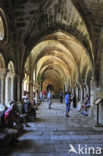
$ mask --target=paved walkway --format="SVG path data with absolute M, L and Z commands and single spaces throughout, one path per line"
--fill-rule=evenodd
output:
M 75 153 L 70 153 L 68 154 L 69 149 L 70 151 L 70 144 L 72 144 L 76 149 L 77 151 L 78 147 L 78 144 L 81 144 L 82 147 L 101 147 L 103 150 L 103 129 L 94 127 L 95 123 L 87 117 L 81 117 L 81 114 L 74 109 L 70 111 L 70 118 L 66 118 L 65 115 L 65 104 L 60 104 L 59 102 L 55 101 L 53 105 L 51 110 L 48 109 L 48 106 L 46 102 L 44 102 L 39 106 L 39 110 L 37 112 L 38 118 L 36 122 L 32 123 L 30 123 L 31 127 L 30 128 L 26 128 L 27 132 L 20 137 L 19 138 L 20 142 L 15 148 L 15 144 L 13 147 L 9 147 L 10 152 L 9 155 L 12 156 L 74 156 L 79 155 Z M 91 154 L 86 154 L 84 155 L 86 156 L 93 155 Z M 6 148 L 5 150 L 4 154 L 6 152 Z M 100 155 L 103 156 L 103 153 Z M 84 154 L 79 154 L 82 155 L 83 156 Z M 94 156 L 98 155 L 94 154 Z

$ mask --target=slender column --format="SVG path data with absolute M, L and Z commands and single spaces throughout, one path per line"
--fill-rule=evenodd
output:
M 6 76 L 5 83 L 5 104 L 8 105 L 8 76 Z
M 87 84 L 86 86 L 86 94 L 90 95 L 89 94 L 89 88 Z
M 11 79 L 11 100 L 15 101 L 14 100 L 14 83 L 15 75 L 13 75 L 13 77 Z
M 79 87 L 77 86 L 75 90 L 76 92 L 76 97 L 79 98 Z
M 24 94 L 24 81 L 23 79 L 22 86 L 22 97 Z
M 14 94 L 15 92 L 14 96 L 14 100 L 17 101 L 18 107 L 20 114 L 22 111 L 22 79 L 20 75 L 16 75 L 15 77 L 14 84 L 14 90 L 15 90 Z
M 90 102 L 91 100 L 91 105 L 93 105 L 94 99 L 97 97 L 94 96 L 95 92 L 95 84 L 93 76 L 92 79 L 90 81 L 91 90 L 90 95 L 91 99 Z
M 29 83 L 29 87 L 30 99 L 31 101 L 33 98 L 33 81 L 30 81 Z
M 27 90 L 25 91 L 29 91 L 29 82 L 27 82 L 27 89 L 26 87 Z
M 86 87 L 84 87 L 84 98 L 85 98 L 87 94 Z
M 81 84 L 80 89 L 80 100 L 82 103 L 83 99 L 83 86 Z
M 22 78 L 19 76 L 17 76 L 17 101 L 21 101 L 22 95 Z
M 3 73 L 1 76 L 1 104 L 4 105 L 5 105 L 5 77 L 6 73 Z
M 17 101 L 21 101 L 22 95 L 22 80 L 21 76 L 17 75 L 15 75 L 14 84 L 14 100 Z

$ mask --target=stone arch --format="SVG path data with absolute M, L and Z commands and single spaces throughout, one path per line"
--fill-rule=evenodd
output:
M 13 73 L 15 72 L 14 64 L 11 60 L 8 64 L 8 72 Z
M 86 53 L 89 57 L 90 63 L 93 69 L 93 65 L 88 52 L 86 48 L 85 50 L 85 48 L 81 42 L 79 40 L 79 42 L 81 46 L 81 43 L 84 48 Z M 79 75 L 75 76 L 75 73 L 73 75 L 73 79 L 74 83 L 77 81 L 78 81 Z M 42 37 L 38 42 L 38 44 L 43 41 L 49 40 L 48 39 L 46 35 L 43 39 Z M 46 48 L 41 52 L 44 52 L 46 54 L 47 49 Z M 59 31 L 62 32 L 65 34 L 68 34 L 67 32 Z M 43 57 L 42 53 L 40 57 Z M 72 35 L 69 33 L 69 34 L 71 37 Z M 74 61 L 74 65 L 77 65 L 75 63 Z M 75 80 L 74 77 L 75 77 L 77 78 Z M 78 42 L 77 38 L 76 41 L 77 42 Z M 73 38 L 75 39 L 74 35 Z M 49 39 L 52 40 L 52 38 Z M 62 44 L 61 41 L 60 43 Z M 54 56 L 54 51 L 53 54 Z M 65 48 L 67 48 L 66 46 Z M 50 33 L 50 35 L 51 35 L 51 34 Z M 53 50 L 53 49 L 52 48 L 52 50 Z M 58 50 L 58 49 L 57 48 L 57 50 Z M 63 53 L 63 55 L 64 55 L 64 54 Z M 63 57 L 62 58 L 63 60 Z M 38 58 L 37 59 L 38 61 Z M 78 73 L 79 73 L 79 72 L 78 71 Z
M 31 39 L 30 37 L 30 40 L 26 40 L 28 41 L 24 44 L 29 45 L 31 46 L 27 47 L 26 47 L 24 59 L 24 63 L 23 63 L 25 66 L 25 63 L 30 53 L 33 48 L 34 47 L 38 44 L 43 40 L 47 40 L 46 38 L 44 39 L 43 36 L 47 37 L 46 36 L 54 33 L 59 31 L 64 33 L 67 34 L 68 34 L 73 37 L 78 41 L 79 41 L 79 42 L 86 50 L 86 54 L 87 52 L 91 59 L 91 64 L 94 64 L 94 57 L 93 52 L 88 41 L 87 42 L 86 38 L 83 37 L 81 33 L 76 30 L 75 30 L 70 27 L 69 27 L 62 25 L 58 24 L 60 25 L 56 24 L 58 25 L 54 25 L 51 29 L 48 29 L 48 31 L 44 31 L 44 29 L 42 33 L 42 30 L 37 37 L 36 39 L 34 34 Z
M 3 56 L 1 52 L 0 55 L 0 69 L 5 68 L 6 68 L 6 64 Z
M 0 8 L 0 41 L 3 42 L 7 43 L 8 39 L 8 29 L 6 17 L 4 11 L 3 12 L 2 8 Z

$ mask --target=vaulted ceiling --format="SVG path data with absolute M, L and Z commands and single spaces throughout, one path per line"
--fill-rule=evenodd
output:
M 4 25 L 4 30 L 5 34 L 4 40 L 0 42 L 0 48 L 3 53 L 6 62 L 13 61 L 15 65 L 15 71 L 19 73 L 23 73 L 24 67 L 28 57 L 31 53 L 33 60 L 33 66 L 37 68 L 37 64 L 39 67 L 36 74 L 42 74 L 44 78 L 43 72 L 48 71 L 53 70 L 56 76 L 61 75 L 60 71 L 64 72 L 65 76 L 68 72 L 68 80 L 70 76 L 75 82 L 78 78 L 80 73 L 87 73 L 92 70 L 93 67 L 95 71 L 99 67 L 95 65 L 100 63 L 98 61 L 98 50 L 100 46 L 101 34 L 103 26 L 103 0 L 16 0 L 0 0 L 0 14 L 2 18 Z M 62 64 L 62 67 L 58 66 L 58 64 Z M 48 75 L 48 72 L 45 74 Z

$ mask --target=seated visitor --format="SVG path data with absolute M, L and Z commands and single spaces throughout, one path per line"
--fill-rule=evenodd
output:
M 89 115 L 87 113 L 87 109 L 91 106 L 90 103 L 90 96 L 87 94 L 85 98 L 84 102 L 81 107 L 82 116 L 83 115 Z
M 8 128 L 13 128 L 14 127 L 13 124 L 15 121 L 15 116 L 17 108 L 17 106 L 15 104 L 13 105 L 5 111 L 4 117 L 5 119 L 5 123 Z
M 15 109 L 14 120 L 13 127 L 19 130 L 23 128 L 23 123 L 26 127 L 30 127 L 27 123 L 25 117 L 21 117 L 18 111 L 17 105 L 13 100 L 10 104 L 12 109 L 12 105 L 14 107 L 15 104 Z
M 24 100 L 24 109 L 26 114 L 28 111 L 28 110 L 30 103 L 29 96 L 29 92 L 27 92 Z

